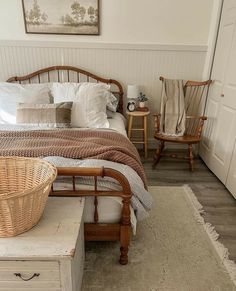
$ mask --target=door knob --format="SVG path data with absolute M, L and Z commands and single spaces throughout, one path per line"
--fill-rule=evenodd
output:
M 223 93 L 219 96 L 224 97 L 224 94 Z

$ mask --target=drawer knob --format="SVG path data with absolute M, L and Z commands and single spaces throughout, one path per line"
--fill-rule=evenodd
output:
M 29 278 L 23 278 L 21 274 L 19 273 L 15 273 L 13 274 L 17 277 L 19 277 L 24 281 L 29 281 L 33 279 L 34 277 L 38 277 L 41 275 L 39 273 L 35 273 Z

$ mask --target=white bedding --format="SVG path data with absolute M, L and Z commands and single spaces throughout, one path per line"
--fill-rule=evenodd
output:
M 127 121 L 123 115 L 119 113 L 113 113 L 112 118 L 108 118 L 109 124 L 109 128 L 118 132 L 124 135 L 125 136 L 127 136 L 126 128 L 127 124 Z

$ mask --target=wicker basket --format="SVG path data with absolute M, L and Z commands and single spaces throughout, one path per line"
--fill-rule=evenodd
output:
M 54 166 L 47 162 L 36 158 L 6 157 L 0 157 L 0 237 L 8 237 L 15 236 L 29 230 L 30 229 L 37 224 L 43 213 L 45 206 L 52 184 L 56 177 L 57 171 Z

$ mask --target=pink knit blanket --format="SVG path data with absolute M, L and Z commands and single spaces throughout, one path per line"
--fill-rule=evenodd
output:
M 139 154 L 133 144 L 123 135 L 112 131 L 88 130 L 58 129 L 51 130 L 41 130 L 19 131 L 0 131 L 0 156 L 16 156 L 35 157 L 58 156 L 77 159 L 101 159 L 124 164 L 129 166 L 136 171 L 143 181 L 145 186 L 147 185 L 144 170 L 140 160 Z

